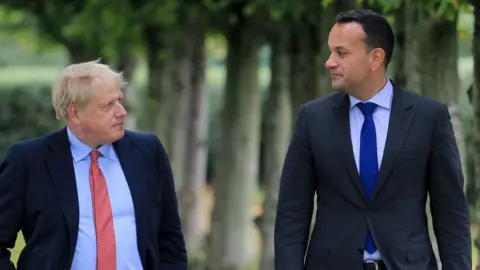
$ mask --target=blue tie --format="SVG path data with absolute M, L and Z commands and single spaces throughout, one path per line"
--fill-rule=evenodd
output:
M 359 103 L 357 105 L 362 112 L 365 119 L 361 130 L 360 141 L 360 171 L 360 177 L 362 181 L 366 198 L 370 201 L 378 176 L 378 166 L 377 151 L 376 130 L 372 115 L 377 106 L 376 104 L 367 102 L 368 103 Z M 369 229 L 367 229 L 367 234 L 365 247 L 366 251 L 372 254 L 376 251 L 376 247 Z

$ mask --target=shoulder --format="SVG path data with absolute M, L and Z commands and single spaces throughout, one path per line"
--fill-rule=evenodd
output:
M 141 132 L 129 130 L 125 130 L 125 136 L 129 138 L 134 145 L 135 145 L 143 151 L 148 152 L 157 151 L 159 150 L 163 152 L 165 151 L 164 147 L 157 135 L 156 135 L 152 133 L 145 132 Z
M 129 130 L 125 130 L 125 136 L 129 137 L 130 139 L 136 143 L 148 143 L 159 142 L 159 141 L 158 137 L 154 134 L 153 133 L 141 132 Z
M 394 94 L 394 99 L 396 94 L 400 94 L 401 98 L 405 101 L 411 104 L 411 108 L 414 114 L 418 116 L 423 116 L 429 120 L 433 121 L 439 116 L 450 117 L 449 109 L 446 104 L 434 99 L 414 92 L 404 88 L 400 88 L 396 87 Z
M 124 135 L 129 139 L 131 144 L 142 152 L 142 155 L 146 158 L 145 160 L 150 166 L 160 168 L 160 174 L 165 168 L 170 171 L 170 161 L 167 152 L 165 148 L 158 137 L 154 133 L 141 132 L 126 130 Z M 161 167 L 157 167 L 159 163 Z
M 32 156 L 36 156 L 43 155 L 46 151 L 50 143 L 49 142 L 53 140 L 61 134 L 64 130 L 63 129 L 38 137 L 36 137 L 23 140 L 17 142 L 12 144 L 7 150 L 6 155 L 5 153 L 5 158 L 26 158 Z
M 307 112 L 322 110 L 331 109 L 333 105 L 334 106 L 339 105 L 344 101 L 347 96 L 345 93 L 336 91 L 325 96 L 314 99 L 305 103 L 301 106 L 301 109 L 303 109 Z
M 405 97 L 406 100 L 410 100 L 414 105 L 420 105 L 427 106 L 428 109 L 439 109 L 446 105 L 434 99 L 421 94 L 417 93 L 405 88 L 396 87 L 394 91 L 394 95 L 398 93 Z
M 347 99 L 347 94 L 340 92 L 335 92 L 325 96 L 314 99 L 303 104 L 300 107 L 297 111 L 297 117 L 300 118 L 315 119 L 315 121 L 318 121 L 318 118 L 326 117 L 331 112 L 333 107 L 342 105 Z

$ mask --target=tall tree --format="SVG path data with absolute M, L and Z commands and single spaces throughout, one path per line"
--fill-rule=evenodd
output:
M 474 32 L 472 48 L 473 52 L 474 66 L 474 84 L 472 90 L 472 97 L 474 112 L 474 136 L 475 158 L 474 158 L 476 166 L 475 167 L 475 181 L 479 182 L 480 176 L 480 0 L 472 0 L 470 1 L 474 8 Z M 477 251 L 480 251 L 480 235 L 477 230 L 477 234 L 474 241 L 475 245 Z M 478 229 L 480 221 L 477 216 L 477 220 L 475 220 L 475 224 Z M 480 199 L 477 198 L 476 208 L 478 209 L 480 206 Z M 476 270 L 480 269 L 480 264 L 477 263 Z
M 262 133 L 263 149 L 263 158 L 261 174 L 264 196 L 262 216 L 258 220 L 258 226 L 262 237 L 261 241 L 260 262 L 259 269 L 274 269 L 274 228 L 280 179 L 284 159 L 290 138 L 291 128 L 291 105 L 289 91 L 289 79 L 288 32 L 286 31 L 275 36 L 270 39 L 272 53 L 270 62 L 271 78 L 268 95 L 265 103 L 264 118 Z
M 169 155 L 172 166 L 182 219 L 183 229 L 189 254 L 194 257 L 198 257 L 203 247 L 206 230 L 204 218 L 205 208 L 204 194 L 206 183 L 206 168 L 207 158 L 206 137 L 208 124 L 207 117 L 207 95 L 205 84 L 206 57 L 204 44 L 208 23 L 209 6 L 200 1 L 188 0 L 182 1 L 172 0 L 160 2 L 156 1 L 143 0 L 132 2 L 142 23 L 142 35 L 146 50 L 148 77 L 147 94 L 144 101 L 142 129 L 156 132 L 165 146 Z
M 422 32 L 417 29 L 416 24 L 419 20 L 420 7 L 411 0 L 404 0 L 397 6 L 393 8 L 394 20 L 395 42 L 395 51 L 392 66 L 394 73 L 393 77 L 395 84 L 401 87 L 405 87 L 415 92 L 419 93 L 421 89 L 420 78 L 420 65 L 417 41 Z
M 205 45 L 205 39 L 207 24 L 205 7 L 201 6 L 196 8 L 190 8 L 186 16 L 184 39 L 185 44 L 188 44 L 187 63 L 189 71 L 185 80 L 188 85 L 189 93 L 183 98 L 186 100 L 185 109 L 186 112 L 185 119 L 184 153 L 182 165 L 177 169 L 184 171 L 180 194 L 180 207 L 182 219 L 183 231 L 185 235 L 187 247 L 192 258 L 198 258 L 201 254 L 205 247 L 206 225 L 205 215 L 206 203 L 204 198 L 206 189 L 207 167 L 207 150 L 208 116 L 207 112 L 208 106 L 208 94 L 205 85 L 206 56 Z
M 226 7 L 219 10 L 222 14 L 220 18 L 224 20 L 222 30 L 227 40 L 228 53 L 226 63 L 226 80 L 218 134 L 213 184 L 215 197 L 210 236 L 207 254 L 209 269 L 242 269 L 253 259 L 253 226 L 252 211 L 255 200 L 258 173 L 260 132 L 260 108 L 261 96 L 259 86 L 259 65 L 258 50 L 262 42 L 260 38 L 262 21 L 264 15 L 259 8 L 255 9 L 254 1 L 231 1 Z

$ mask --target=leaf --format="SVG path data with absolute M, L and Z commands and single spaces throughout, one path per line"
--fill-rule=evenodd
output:
M 322 6 L 324 9 L 328 7 L 332 4 L 334 0 L 322 0 Z
M 437 8 L 435 16 L 438 18 L 442 17 L 445 13 L 450 4 L 450 0 L 441 0 L 440 3 L 439 7 Z
M 403 1 L 399 0 L 381 0 L 379 1 L 382 6 L 385 13 L 388 13 L 396 9 L 400 8 L 400 7 L 403 3 Z
M 285 12 L 284 11 L 280 9 L 276 9 L 272 8 L 270 11 L 270 15 L 272 20 L 275 21 L 280 21 L 283 17 Z
M 243 10 L 243 14 L 248 17 L 254 14 L 257 9 L 257 7 L 254 2 L 251 2 L 245 6 Z

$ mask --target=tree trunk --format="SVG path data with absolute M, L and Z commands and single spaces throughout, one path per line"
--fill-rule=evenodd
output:
M 271 70 L 271 80 L 270 84 L 269 95 L 266 101 L 265 116 L 265 124 L 263 132 L 263 137 L 264 147 L 262 177 L 264 185 L 263 190 L 265 195 L 263 205 L 263 213 L 258 222 L 258 226 L 260 230 L 262 238 L 262 245 L 260 257 L 260 265 L 259 269 L 266 270 L 274 270 L 274 227 L 276 212 L 278 191 L 283 163 L 290 137 L 291 125 L 291 108 L 288 85 L 289 62 L 287 48 L 288 36 L 282 35 L 272 43 Z
M 456 139 L 460 154 L 462 164 L 465 164 L 465 146 L 462 123 L 459 108 L 460 82 L 458 71 L 458 62 L 457 19 L 452 20 L 437 20 L 427 19 L 423 21 L 424 38 L 422 39 L 420 55 L 421 56 L 422 70 L 421 74 L 422 80 L 422 93 L 438 100 L 448 105 L 450 111 Z M 463 166 L 465 178 L 466 177 L 465 166 Z
M 290 89 L 293 119 L 295 119 L 299 109 L 302 104 L 321 96 L 320 81 L 318 78 L 319 65 L 318 61 L 320 53 L 318 49 L 319 47 L 318 40 L 318 31 L 312 30 L 312 26 L 304 24 L 301 24 L 294 29 L 291 34 L 289 48 L 289 52 L 291 61 L 290 78 Z
M 190 110 L 191 112 L 190 100 L 192 93 L 191 85 L 192 63 L 192 36 L 187 32 L 177 39 L 174 46 L 173 53 L 174 60 L 173 67 L 173 88 L 171 92 L 171 98 L 172 104 L 170 116 L 171 115 L 169 126 L 170 132 L 169 144 L 170 146 L 170 160 L 172 165 L 172 169 L 176 180 L 176 188 L 178 193 L 182 189 L 185 181 L 185 169 L 187 149 L 187 136 L 190 119 Z
M 407 79 L 406 82 L 406 87 L 410 90 L 419 93 L 421 92 L 421 83 L 420 74 L 421 66 L 419 60 L 418 44 L 417 40 L 422 33 L 418 29 L 417 24 L 419 20 L 419 11 L 412 2 L 414 0 L 406 0 L 404 5 L 405 9 L 405 24 L 404 28 L 405 32 L 404 39 L 406 45 L 404 49 L 404 53 L 405 59 L 404 67 Z
M 314 8 L 303 13 L 299 21 L 294 25 L 290 35 L 289 50 L 289 56 L 291 60 L 290 79 L 290 85 L 292 109 L 292 120 L 296 118 L 300 105 L 309 101 L 326 95 L 332 92 L 331 84 L 331 80 L 329 72 L 325 67 L 325 62 L 329 57 L 328 36 L 331 28 L 335 23 L 335 18 L 338 13 L 355 8 L 355 1 L 349 0 L 338 0 L 333 2 L 324 8 L 318 5 Z
M 460 85 L 457 66 L 457 26 L 456 19 L 451 21 L 427 18 L 422 21 L 421 29 L 425 32 L 420 44 L 420 54 L 422 66 L 421 81 L 422 79 L 422 93 L 448 105 L 452 118 L 452 123 L 454 127 L 455 134 L 463 165 L 465 152 L 461 120 L 459 114 L 458 107 L 459 91 Z M 429 215 L 429 226 L 431 238 L 439 265 L 441 264 L 438 255 L 438 251 L 436 239 L 434 235 L 431 217 Z M 429 214 L 431 209 L 427 209 Z
M 192 49 L 190 57 L 191 70 L 190 75 L 191 94 L 189 96 L 189 118 L 188 129 L 186 138 L 185 169 L 185 176 L 180 198 L 180 205 L 183 229 L 189 254 L 190 262 L 200 256 L 204 243 L 206 231 L 206 222 L 204 215 L 206 206 L 204 197 L 206 192 L 207 144 L 207 137 L 208 117 L 207 113 L 208 103 L 208 97 L 205 85 L 205 78 L 206 60 L 204 43 L 205 39 L 204 30 L 200 27 L 192 26 L 194 31 L 192 31 L 191 45 Z
M 131 48 L 122 52 L 119 52 L 119 54 L 117 66 L 118 70 L 123 72 L 123 75 L 128 84 L 125 86 L 124 93 L 124 102 L 126 109 L 128 113 L 125 125 L 127 129 L 133 130 L 137 130 L 137 106 L 138 108 L 137 99 L 137 95 L 134 89 L 133 84 L 133 79 L 135 71 L 137 66 L 137 62 L 134 54 Z
M 240 20 L 232 27 L 227 35 L 228 47 L 226 84 L 223 105 L 214 173 L 214 181 L 213 185 L 215 197 L 208 254 L 209 269 L 220 270 L 232 270 L 241 269 L 249 263 L 256 252 L 253 246 L 253 209 L 257 184 L 259 155 L 260 113 L 260 98 L 258 71 L 259 73 L 258 45 L 245 21 Z
M 420 23 L 424 34 L 420 44 L 420 58 L 423 66 L 421 74 L 422 82 L 422 93 L 428 96 L 436 99 L 449 105 L 458 103 L 459 79 L 457 65 L 458 58 L 457 47 L 457 27 L 456 20 L 449 21 L 437 19 L 426 18 Z
M 407 87 L 407 77 L 405 65 L 406 60 L 406 49 L 408 48 L 408 44 L 406 44 L 406 11 L 405 4 L 402 4 L 395 12 L 394 30 L 395 34 L 395 56 L 392 61 L 393 71 L 393 77 L 395 84 L 401 87 Z
M 147 67 L 149 72 L 148 80 L 147 101 L 145 105 L 145 112 L 143 116 L 146 129 L 155 132 L 160 138 L 169 156 L 175 181 L 175 185 L 177 192 L 181 189 L 184 181 L 184 167 L 185 148 L 189 111 L 190 79 L 190 59 L 188 35 L 181 36 L 183 38 L 173 37 L 166 37 L 161 35 L 162 29 L 160 28 L 147 26 L 144 31 L 148 63 Z
M 419 35 L 424 33 L 418 30 L 416 24 L 418 21 L 418 11 L 413 4 L 412 6 L 411 0 L 408 0 L 395 11 L 395 22 L 394 27 L 396 39 L 395 46 L 395 51 L 391 65 L 393 70 L 392 74 L 393 74 L 392 78 L 397 86 L 403 87 L 415 92 L 420 93 L 421 89 L 419 57 L 417 41 Z
M 474 85 L 472 91 L 472 97 L 474 112 L 474 138 L 473 138 L 475 150 L 475 154 L 474 158 L 475 162 L 475 180 L 477 184 L 476 186 L 479 187 L 480 177 L 480 109 L 480 42 L 480 1 L 472 1 L 474 6 L 474 21 L 475 19 L 474 27 L 473 46 L 472 46 L 474 61 Z M 475 224 L 477 229 L 477 233 L 475 239 L 475 244 L 476 250 L 480 252 L 480 235 L 478 232 L 478 228 L 480 228 L 480 220 L 477 215 L 475 220 Z M 480 199 L 477 195 L 476 210 L 477 212 L 480 207 Z M 480 269 L 480 265 L 477 263 L 476 269 Z
M 162 39 L 159 33 L 163 32 L 161 28 L 146 26 L 144 30 L 144 35 L 146 50 L 148 76 L 147 91 L 146 99 L 144 103 L 142 117 L 138 120 L 142 130 L 153 132 L 158 135 L 168 154 L 170 155 L 172 150 L 171 141 L 171 137 L 173 137 L 173 131 L 169 128 L 173 118 L 175 103 L 174 105 L 175 97 L 172 88 L 172 82 L 173 60 L 171 54 L 171 45 Z

